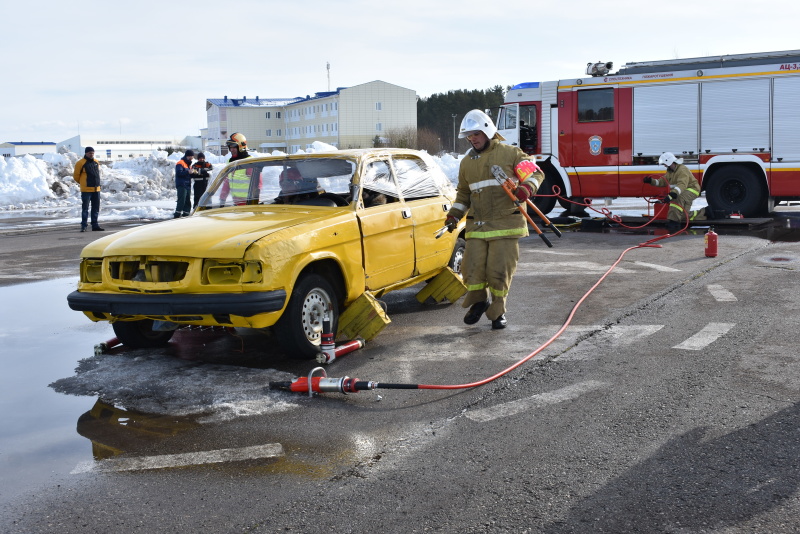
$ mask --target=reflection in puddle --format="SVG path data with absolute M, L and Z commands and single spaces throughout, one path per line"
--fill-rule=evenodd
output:
M 79 417 L 77 424 L 77 433 L 90 440 L 92 445 L 92 454 L 95 460 L 103 460 L 126 453 L 138 453 L 149 450 L 163 438 L 175 436 L 200 425 L 191 418 L 182 418 L 169 415 L 153 415 L 124 410 L 102 401 L 98 400 L 90 410 Z

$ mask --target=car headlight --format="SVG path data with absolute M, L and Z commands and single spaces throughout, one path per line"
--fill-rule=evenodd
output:
M 102 272 L 103 262 L 102 258 L 85 258 L 81 261 L 80 270 L 80 278 L 82 283 L 102 283 Z
M 212 285 L 226 285 L 256 283 L 261 282 L 263 271 L 261 263 L 257 261 L 236 261 L 207 259 L 203 261 L 202 283 Z

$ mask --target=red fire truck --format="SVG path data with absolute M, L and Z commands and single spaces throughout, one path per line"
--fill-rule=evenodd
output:
M 588 63 L 585 78 L 518 84 L 510 89 L 497 115 L 497 128 L 508 144 L 515 144 L 534 156 L 547 177 L 540 193 L 550 192 L 558 184 L 564 197 L 578 198 L 651 197 L 664 193 L 641 180 L 646 175 L 660 176 L 666 171 L 656 163 L 663 152 L 673 152 L 698 177 L 710 205 L 724 212 L 755 216 L 771 212 L 777 202 L 800 199 L 800 50 L 628 63 L 612 75 L 612 63 Z M 537 205 L 547 213 L 555 207 L 555 198 L 537 197 Z

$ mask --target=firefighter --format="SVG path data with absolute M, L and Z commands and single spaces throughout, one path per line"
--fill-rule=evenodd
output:
M 522 160 L 531 160 L 530 156 L 517 147 L 501 143 L 503 139 L 490 117 L 480 110 L 472 110 L 466 114 L 461 123 L 459 138 L 467 138 L 472 146 L 462 160 L 459 168 L 456 200 L 446 217 L 446 225 L 452 233 L 459 221 L 468 211 L 466 230 L 466 245 L 462 272 L 468 291 L 462 306 L 469 309 L 464 318 L 466 324 L 476 324 L 485 312 L 494 330 L 506 328 L 506 300 L 519 257 L 518 239 L 528 235 L 526 220 L 492 174 L 491 167 L 498 164 L 509 176 L 515 176 L 515 168 Z M 534 194 L 544 179 L 543 173 L 538 170 L 516 188 L 516 197 L 523 202 Z
M 234 205 L 245 205 L 248 200 L 248 196 L 250 188 L 250 182 L 253 169 L 251 168 L 246 169 L 242 168 L 234 171 L 224 182 L 221 187 L 220 194 L 220 204 L 222 208 L 230 192 Z M 231 155 L 229 159 L 229 163 L 250 157 L 245 136 L 238 132 L 231 135 L 226 144 Z M 254 198 L 258 199 L 258 193 L 256 193 Z M 259 179 L 259 190 L 261 184 Z
M 659 163 L 667 168 L 666 174 L 658 179 L 648 176 L 644 177 L 643 182 L 658 187 L 669 185 L 670 193 L 660 201 L 670 205 L 667 217 L 668 225 L 672 226 L 681 225 L 687 222 L 687 213 L 689 220 L 705 220 L 714 218 L 713 211 L 710 206 L 706 208 L 692 212 L 691 207 L 693 202 L 700 194 L 700 186 L 697 180 L 691 172 L 683 163 L 683 159 L 677 159 L 672 152 L 664 152 L 659 159 Z

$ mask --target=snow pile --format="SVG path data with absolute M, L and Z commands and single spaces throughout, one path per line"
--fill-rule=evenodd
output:
M 72 177 L 74 166 L 80 158 L 76 153 L 68 152 L 61 154 L 45 154 L 41 160 L 29 155 L 8 158 L 0 157 L 0 211 L 80 206 L 80 187 Z M 112 162 L 110 166 L 103 164 L 101 171 L 101 201 L 105 218 L 114 213 L 107 210 L 115 204 L 137 204 L 144 208 L 144 213 L 140 210 L 129 213 L 137 217 L 154 218 L 164 218 L 165 214 L 148 204 L 156 201 L 175 200 L 174 168 L 183 153 L 177 152 L 154 151 L 147 156 Z M 442 158 L 434 157 L 451 181 L 455 183 L 460 159 L 445 154 Z M 212 177 L 216 175 L 227 162 L 229 158 L 206 153 L 206 160 L 213 165 Z M 313 153 L 337 151 L 337 147 L 316 141 L 310 149 L 298 153 Z M 286 155 L 279 151 L 274 151 L 271 155 Z

